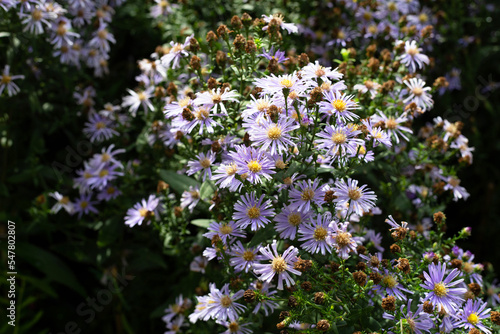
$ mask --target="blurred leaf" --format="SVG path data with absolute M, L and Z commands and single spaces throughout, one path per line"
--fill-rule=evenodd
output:
M 159 174 L 162 179 L 171 186 L 172 189 L 178 193 L 182 193 L 188 190 L 190 186 L 195 187 L 200 187 L 200 183 L 192 178 L 185 175 L 179 174 L 175 172 L 167 170 L 159 170 Z
M 191 221 L 191 224 L 201 227 L 205 228 L 209 228 L 208 227 L 213 220 L 209 219 L 196 219 Z

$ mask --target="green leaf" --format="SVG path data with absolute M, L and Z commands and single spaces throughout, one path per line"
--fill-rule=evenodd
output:
M 202 185 L 200 189 L 200 197 L 203 199 L 211 199 L 213 196 L 215 187 L 212 181 L 205 181 Z
M 167 183 L 169 184 L 172 189 L 178 193 L 182 193 L 188 190 L 190 186 L 195 187 L 200 187 L 200 183 L 192 178 L 185 175 L 179 174 L 175 172 L 167 170 L 160 170 L 159 173 L 160 177 Z
M 209 228 L 208 227 L 213 220 L 209 219 L 196 219 L 191 221 L 191 224 L 201 227 L 205 228 Z

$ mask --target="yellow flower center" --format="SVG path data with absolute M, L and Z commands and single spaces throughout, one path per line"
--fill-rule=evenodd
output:
M 259 217 L 260 217 L 260 209 L 255 206 L 254 206 L 247 209 L 247 216 L 251 219 L 255 219 Z
M 226 308 L 230 306 L 232 303 L 232 301 L 230 297 L 226 295 L 224 295 L 220 300 L 221 305 Z
M 269 107 L 269 103 L 265 100 L 259 99 L 261 100 L 257 100 L 256 106 L 257 110 L 261 112 L 265 111 Z
M 115 192 L 115 188 L 111 187 L 107 188 L 106 192 L 109 194 L 114 194 Z
M 106 39 L 107 35 L 108 35 L 108 31 L 106 29 L 102 29 L 98 31 L 97 36 L 101 39 Z
M 169 3 L 166 1 L 160 1 L 159 5 L 161 8 L 165 8 L 169 6 Z
M 315 72 L 316 76 L 319 77 L 323 77 L 321 76 L 325 75 L 325 71 L 323 67 L 321 65 Z
M 42 19 L 42 11 L 38 9 L 35 9 L 32 13 L 32 18 L 34 21 L 38 21 Z
M 281 169 L 287 168 L 286 167 L 286 163 L 282 160 L 277 160 L 275 163 L 276 168 Z
M 285 271 L 287 267 L 286 261 L 280 256 L 278 256 L 272 260 L 272 267 L 273 271 L 277 273 L 281 273 Z
M 422 12 L 419 16 L 419 21 L 423 23 L 428 21 L 428 19 L 429 19 L 427 14 L 423 13 Z
M 407 52 L 407 54 L 411 55 L 409 56 L 414 56 L 419 53 L 419 52 L 418 48 L 414 47 L 411 47 Z
M 326 229 L 320 226 L 321 227 L 317 227 L 314 231 L 314 233 L 313 235 L 314 239 L 318 241 L 325 240 L 328 233 Z
M 205 169 L 210 167 L 211 163 L 211 162 L 208 158 L 204 158 L 200 160 L 200 164 L 204 169 L 205 167 Z
M 144 92 L 140 92 L 138 95 L 138 99 L 141 101 L 143 101 L 147 99 L 147 97 L 145 93 Z
M 60 24 L 56 30 L 57 35 L 62 36 L 66 34 L 67 30 L 64 25 L 65 24 Z
M 363 146 L 359 146 L 358 144 L 358 154 L 363 155 L 367 154 L 366 153 L 366 148 Z
M 415 87 L 414 89 L 413 87 L 412 93 L 416 96 L 421 96 L 423 93 L 423 89 L 419 87 Z
M 230 234 L 233 230 L 233 228 L 229 225 L 224 225 L 220 227 L 220 232 L 223 234 Z
M 248 250 L 246 250 L 245 252 L 244 250 L 243 256 L 242 256 L 245 261 L 250 261 L 254 260 L 255 256 L 255 255 L 252 251 Z
M 196 110 L 194 114 L 197 120 L 204 120 L 208 118 L 209 116 L 209 110 L 208 110 L 205 108 L 198 108 L 200 109 Z
M 183 50 L 183 46 L 181 44 L 177 43 L 176 45 L 172 47 L 171 52 L 177 53 Z
M 346 247 L 348 244 L 349 246 L 351 234 L 346 232 L 338 232 L 336 237 L 335 239 L 338 246 L 340 248 Z
M 292 213 L 288 215 L 288 223 L 293 226 L 297 226 L 300 225 L 301 221 L 302 221 L 301 216 L 299 213 Z
M 80 206 L 83 210 L 84 209 L 88 206 L 88 202 L 87 201 L 84 201 L 80 202 Z
M 267 130 L 267 135 L 269 139 L 274 140 L 281 138 L 282 132 L 282 130 L 276 125 L 274 125 Z
M 301 197 L 301 199 L 305 201 L 313 200 L 315 193 L 312 188 L 307 188 L 302 192 Z
M 0 84 L 8 84 L 10 83 L 12 79 L 11 76 L 7 75 L 2 75 L 0 82 Z
M 142 209 L 139 209 L 139 213 L 141 217 L 146 217 L 146 216 L 148 212 L 148 210 L 144 208 L 140 208 Z
M 106 169 L 104 169 L 99 172 L 99 177 L 103 178 L 104 177 L 108 175 L 109 173 L 110 172 Z
M 442 297 L 447 295 L 447 289 L 444 284 L 440 282 L 441 283 L 436 283 L 434 287 L 433 291 L 437 297 Z
M 61 204 L 68 204 L 69 202 L 69 197 L 65 196 L 59 201 Z
M 93 175 L 87 172 L 84 172 L 83 178 L 84 177 L 86 179 L 93 177 L 91 176 Z
M 389 129 L 393 130 L 397 128 L 397 123 L 394 118 L 388 118 L 385 122 L 386 128 Z
M 261 171 L 262 170 L 262 166 L 257 160 L 253 160 L 249 162 L 248 162 L 247 166 L 249 170 L 253 173 L 257 173 Z
M 293 84 L 292 80 L 288 79 L 289 78 L 285 78 L 280 81 L 280 85 L 284 86 L 286 88 L 290 88 L 294 85 Z
M 233 175 L 237 172 L 237 168 L 236 164 L 232 163 L 230 165 L 226 167 L 226 174 L 230 176 Z
M 389 275 L 388 275 L 383 278 L 382 282 L 386 287 L 391 288 L 395 287 L 398 283 L 396 279 L 393 276 Z
M 477 314 L 477 313 L 474 312 L 472 313 L 467 317 L 467 321 L 472 324 L 475 325 L 479 322 L 479 318 Z
M 337 132 L 333 134 L 331 138 L 334 143 L 338 145 L 346 143 L 347 139 L 347 137 L 344 133 L 338 132 Z
M 390 12 L 391 11 L 395 11 L 397 10 L 397 6 L 396 3 L 392 2 L 389 2 L 387 6 Z
M 371 20 L 372 16 L 372 14 L 368 12 L 366 12 L 363 14 L 363 18 L 368 21 L 369 20 Z
M 460 184 L 460 180 L 454 177 L 451 177 L 448 182 L 452 187 L 456 187 Z
M 97 122 L 96 125 L 96 129 L 99 129 L 97 130 L 101 129 L 106 128 L 106 126 L 104 122 Z
M 368 31 L 372 34 L 378 33 L 377 32 L 378 30 L 376 25 L 371 25 L 368 27 Z
M 214 94 L 213 96 L 212 94 L 212 99 L 213 103 L 215 103 L 216 104 L 221 102 L 222 100 L 222 98 L 220 94 Z
M 340 99 L 336 99 L 333 103 L 332 101 L 332 105 L 337 111 L 342 112 L 345 110 L 346 110 L 346 102 Z
M 374 87 L 374 85 L 373 81 L 368 80 L 364 82 L 365 87 L 370 90 Z
M 233 322 L 230 323 L 228 327 L 230 332 L 233 333 L 238 332 L 239 328 L 239 324 L 233 321 Z
M 348 197 L 352 200 L 358 200 L 361 196 L 361 191 L 360 193 L 359 188 L 356 187 L 355 189 L 350 189 L 348 192 Z
M 463 262 L 463 266 L 462 268 L 465 272 L 469 274 L 473 272 L 474 268 L 474 267 L 473 263 L 469 262 L 465 262 L 464 264 Z

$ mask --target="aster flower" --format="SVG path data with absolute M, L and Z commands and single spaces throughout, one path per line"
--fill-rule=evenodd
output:
M 57 18 L 57 14 L 51 12 L 47 12 L 43 6 L 36 4 L 32 11 L 28 13 L 19 13 L 20 18 L 22 18 L 22 22 L 25 27 L 23 29 L 24 32 L 28 31 L 33 34 L 38 35 L 44 33 L 44 25 L 49 28 L 51 27 L 51 21 Z
M 20 92 L 20 88 L 13 82 L 13 80 L 24 79 L 24 75 L 11 75 L 10 72 L 10 66 L 6 64 L 0 77 L 0 96 L 4 90 L 5 88 L 9 96 L 11 96 L 15 95 Z
M 181 201 L 180 205 L 183 209 L 187 207 L 191 213 L 194 209 L 200 200 L 201 196 L 200 194 L 200 190 L 198 186 L 189 186 L 189 190 L 188 191 L 184 191 L 181 197 Z
M 101 24 L 98 29 L 93 33 L 92 38 L 89 42 L 89 46 L 95 47 L 100 49 L 101 51 L 105 52 L 109 52 L 110 50 L 110 44 L 108 43 L 116 43 L 116 41 L 113 35 L 108 31 L 107 26 L 106 24 Z
M 455 316 L 451 316 L 458 320 L 453 325 L 458 328 L 463 328 L 467 330 L 471 330 L 475 328 L 479 329 L 483 333 L 488 334 L 492 334 L 491 330 L 482 323 L 482 319 L 489 318 L 491 309 L 485 309 L 487 304 L 480 300 L 468 299 L 465 305 L 461 311 Z
M 195 107 L 191 114 L 193 119 L 187 123 L 183 118 L 178 124 L 185 124 L 180 127 L 186 131 L 184 132 L 189 133 L 199 124 L 199 129 L 198 133 L 201 135 L 206 127 L 207 133 L 214 133 L 214 126 L 223 127 L 221 124 L 214 120 L 210 114 L 210 107 L 206 106 L 199 106 Z M 213 116 L 220 116 L 220 114 L 216 114 Z M 179 121 L 182 118 L 178 117 L 178 118 Z
M 357 253 L 357 245 L 356 241 L 352 238 L 352 234 L 347 231 L 348 225 L 349 227 L 349 222 L 341 223 L 337 223 L 336 221 L 332 221 L 329 226 L 332 231 L 329 237 L 328 241 L 336 250 L 338 256 L 342 259 L 346 260 L 351 252 Z
M 347 27 L 339 27 L 339 29 L 335 31 L 336 33 L 334 39 L 326 43 L 327 48 L 328 47 L 337 46 L 346 47 L 348 43 L 360 35 L 358 32 Z
M 167 119 L 168 118 L 173 118 L 179 116 L 181 116 L 184 108 L 191 107 L 193 104 L 193 100 L 188 96 L 184 96 L 186 97 L 181 98 L 180 97 L 178 101 L 175 101 L 171 103 L 167 103 L 164 108 L 164 113 Z
M 184 50 L 190 43 L 191 38 L 195 35 L 191 35 L 186 38 L 184 44 L 176 43 L 172 41 L 170 42 L 171 48 L 169 52 L 161 58 L 162 64 L 168 68 L 176 69 L 180 67 L 180 59 L 188 56 L 188 52 Z
M 238 166 L 233 162 L 228 162 L 226 163 L 220 164 L 217 168 L 213 173 L 211 179 L 215 181 L 215 185 L 217 185 L 221 188 L 229 188 L 231 192 L 239 191 L 244 184 L 236 178 L 238 170 Z
M 357 215 L 362 216 L 364 212 L 369 212 L 369 210 L 375 206 L 375 202 L 377 198 L 374 192 L 368 189 L 366 185 L 362 185 L 361 187 L 358 187 L 358 181 L 353 179 L 348 178 L 347 182 L 343 180 L 338 180 L 335 182 L 335 186 L 332 190 L 335 192 L 335 196 L 338 197 L 333 201 L 339 205 L 344 205 L 345 203 L 349 203 L 348 213 L 355 212 Z
M 326 154 L 334 156 L 345 154 L 354 155 L 356 154 L 358 145 L 363 145 L 364 141 L 355 137 L 362 132 L 340 124 L 333 126 L 328 124 L 322 131 L 317 134 L 318 139 L 314 142 L 318 143 L 317 149 L 327 149 Z
M 278 64 L 282 63 L 290 58 L 285 57 L 285 52 L 278 49 L 275 52 L 274 49 L 274 44 L 269 51 L 270 52 L 266 52 L 265 48 L 262 49 L 263 54 L 258 54 L 258 56 L 264 57 L 269 60 L 275 59 L 276 60 Z
M 252 95 L 250 95 L 252 101 L 249 102 L 245 110 L 243 110 L 242 115 L 243 119 L 251 118 L 255 122 L 259 122 L 266 114 L 268 110 L 271 105 L 275 105 L 274 99 L 267 95 L 264 95 L 257 99 Z M 253 116 L 257 113 L 257 117 Z
M 458 199 L 462 199 L 467 200 L 467 199 L 470 195 L 464 187 L 460 186 L 460 179 L 454 176 L 449 176 L 444 180 L 447 182 L 443 189 L 446 190 L 451 190 L 453 194 L 454 198 L 453 199 L 454 201 L 458 201 Z
M 302 68 L 300 72 L 303 80 L 307 80 L 316 81 L 319 79 L 325 80 L 329 79 L 336 80 L 340 80 L 343 76 L 343 74 L 337 71 L 337 69 L 332 70 L 331 67 L 325 67 L 321 66 L 317 60 L 315 63 L 310 63 Z
M 246 237 L 245 232 L 238 227 L 234 221 L 231 221 L 227 223 L 223 223 L 213 222 L 209 224 L 208 231 L 202 235 L 211 240 L 215 235 L 218 235 L 224 244 L 228 244 L 229 239 L 235 237 L 242 237 L 242 238 Z
M 369 241 L 368 242 L 368 246 L 372 246 L 376 248 L 379 251 L 383 253 L 384 249 L 381 245 L 382 241 L 382 236 L 380 232 L 378 232 L 378 233 L 371 229 L 366 229 L 365 240 Z
M 360 108 L 358 104 L 353 100 L 353 95 L 347 95 L 339 91 L 327 91 L 323 93 L 325 101 L 320 102 L 319 105 L 320 106 L 319 111 L 327 116 L 328 120 L 331 116 L 335 116 L 342 120 L 347 120 L 351 121 L 360 117 L 356 114 L 351 111 Z
M 263 227 L 270 222 L 269 218 L 274 214 L 274 209 L 272 208 L 272 204 L 270 200 L 263 202 L 267 194 L 263 194 L 257 201 L 256 193 L 252 192 L 252 193 L 241 196 L 239 201 L 234 206 L 234 211 L 233 218 L 241 228 L 245 228 L 249 225 L 251 225 L 251 230 L 255 231 Z
M 158 217 L 160 209 L 159 204 L 160 199 L 153 195 L 150 195 L 147 200 L 145 198 L 140 202 L 135 204 L 133 208 L 128 209 L 127 214 L 125 218 L 125 224 L 131 227 L 136 225 L 140 225 L 146 220 L 148 220 L 154 217 Z
M 91 200 L 91 198 L 92 194 L 83 194 L 79 197 L 81 198 L 76 199 L 73 208 L 74 208 L 73 213 L 78 213 L 78 219 L 81 219 L 82 214 L 86 214 L 87 215 L 91 212 L 95 213 L 97 215 L 98 211 L 94 206 L 97 202 Z
M 165 322 L 171 322 L 174 317 L 181 315 L 188 309 L 190 308 L 192 304 L 191 300 L 185 298 L 184 299 L 182 294 L 181 294 L 175 299 L 175 303 L 170 305 L 169 306 L 164 312 L 167 313 L 161 318 Z
M 240 240 L 235 243 L 231 247 L 231 253 L 230 264 L 234 269 L 236 273 L 243 271 L 247 272 L 252 269 L 254 264 L 258 261 L 262 259 L 262 256 L 257 254 L 259 249 L 252 247 L 244 247 Z
M 276 302 L 268 299 L 262 299 L 258 301 L 252 313 L 257 314 L 260 310 L 262 308 L 266 317 L 272 313 L 280 305 Z M 270 290 L 275 286 L 267 282 L 255 281 L 250 286 L 252 290 L 259 291 L 260 295 L 267 297 L 271 297 L 277 293 L 277 290 Z
M 276 76 L 272 73 L 270 76 L 258 79 L 254 82 L 255 86 L 263 89 L 261 95 L 267 94 L 284 99 L 283 90 L 288 90 L 288 92 L 294 91 L 297 92 L 301 92 L 305 89 L 305 85 L 298 77 L 296 72 L 286 75 Z
M 370 95 L 371 99 L 375 98 L 381 85 L 375 82 L 368 80 L 367 80 L 362 84 L 358 84 L 354 85 L 353 89 L 357 90 L 359 93 L 364 94 L 368 92 L 370 93 Z
M 163 0 L 155 0 L 155 5 L 153 5 L 150 9 L 150 16 L 154 18 L 157 18 L 161 16 L 166 17 L 174 11 L 172 10 L 178 6 L 175 4 L 171 4 L 167 1 Z
M 410 327 L 411 333 L 420 334 L 425 334 L 421 331 L 428 332 L 434 327 L 434 322 L 429 313 L 423 312 L 423 307 L 421 304 L 414 313 L 411 311 L 411 307 L 412 299 L 409 299 L 406 308 L 406 314 L 404 311 L 405 305 L 401 305 L 401 316 L 399 320 L 393 315 L 386 313 L 383 314 L 383 318 L 391 320 L 398 323 L 402 320 L 404 325 Z
M 235 320 L 239 319 L 239 313 L 241 313 L 247 308 L 239 303 L 234 302 L 243 296 L 244 291 L 240 290 L 233 294 L 232 295 L 229 289 L 229 284 L 225 284 L 219 291 L 213 284 L 210 285 L 209 300 L 207 307 L 206 314 L 203 319 L 205 321 L 210 318 L 220 320 L 218 321 Z
M 460 275 L 460 271 L 456 268 L 448 274 L 445 279 L 446 271 L 446 264 L 438 265 L 431 263 L 428 268 L 428 272 L 424 272 L 425 282 L 419 286 L 431 291 L 428 291 L 423 301 L 429 300 L 438 310 L 443 309 L 448 313 L 453 313 L 456 307 L 464 301 L 462 297 L 468 290 L 464 288 L 453 288 L 459 283 L 463 282 L 463 279 L 453 280 Z
M 291 206 L 285 206 L 282 211 L 274 217 L 274 221 L 278 223 L 275 226 L 275 230 L 280 233 L 280 237 L 289 239 L 294 240 L 298 229 L 304 221 L 308 221 L 311 217 L 311 211 L 301 212 L 294 208 L 290 205 Z
M 298 29 L 296 25 L 291 23 L 285 23 L 283 17 L 283 15 L 279 14 L 273 14 L 272 16 L 262 15 L 263 19 L 268 25 L 265 26 L 261 29 L 264 30 L 264 31 L 268 29 L 270 24 L 271 25 L 279 25 L 282 29 L 287 30 L 288 33 L 298 33 Z
M 227 329 L 226 331 L 219 333 L 222 334 L 251 334 L 254 332 L 250 329 L 246 327 L 252 325 L 251 323 L 240 323 L 236 320 L 230 321 L 223 321 L 217 320 L 217 323 L 226 327 Z
M 222 114 L 227 115 L 227 111 L 223 103 L 221 103 L 225 101 L 238 102 L 237 96 L 238 98 L 239 94 L 234 90 L 225 90 L 225 88 L 222 92 L 220 87 L 215 90 L 211 89 L 208 91 L 196 94 L 196 98 L 192 103 L 199 105 L 208 105 L 213 106 L 213 112 L 216 113 L 219 106 Z
M 71 20 L 62 16 L 52 23 L 52 35 L 51 44 L 53 44 L 55 48 L 61 48 L 62 45 L 70 46 L 73 44 L 73 40 L 80 37 L 79 34 L 72 31 Z
M 212 151 L 208 151 L 206 154 L 202 152 L 197 155 L 196 160 L 192 160 L 187 163 L 189 170 L 185 173 L 188 175 L 192 175 L 197 172 L 202 171 L 202 178 L 204 182 L 208 176 L 209 180 L 212 177 L 211 166 L 215 160 L 216 156 Z
M 106 148 L 102 148 L 101 153 L 98 153 L 94 154 L 92 158 L 90 159 L 89 164 L 95 166 L 99 166 L 102 164 L 110 164 L 114 165 L 118 167 L 123 167 L 122 163 L 114 157 L 118 154 L 124 153 L 127 151 L 124 149 L 118 149 L 114 150 L 115 145 L 111 144 L 110 146 Z
M 200 272 L 203 274 L 205 273 L 205 269 L 208 263 L 208 261 L 206 257 L 202 256 L 196 256 L 190 264 L 190 270 L 194 272 Z
M 325 192 L 322 187 L 320 187 L 318 179 L 312 180 L 308 179 L 307 181 L 301 181 L 297 184 L 299 189 L 292 189 L 290 192 L 290 208 L 294 208 L 301 212 L 309 212 L 311 208 L 311 204 L 314 203 L 320 207 L 324 204 L 324 200 Z
M 8 10 L 16 5 L 16 0 L 0 0 L 0 8 L 1 8 L 6 11 L 10 11 Z
M 379 113 L 371 117 L 374 123 L 383 122 L 386 131 L 390 133 L 395 139 L 397 144 L 399 144 L 399 135 L 408 142 L 408 138 L 405 133 L 412 133 L 412 130 L 410 128 L 400 125 L 408 121 L 407 116 L 401 115 L 397 117 L 387 116 L 381 111 L 377 111 Z
M 377 292 L 383 296 L 390 295 L 395 297 L 400 300 L 406 300 L 407 298 L 403 292 L 405 292 L 409 294 L 413 294 L 413 292 L 405 288 L 402 284 L 398 282 L 398 278 L 396 274 L 388 271 L 387 269 L 384 269 L 382 279 L 379 284 L 374 285 L 373 289 Z
M 313 254 L 320 252 L 325 256 L 326 252 L 331 253 L 332 247 L 328 241 L 331 233 L 330 232 L 329 226 L 331 219 L 331 215 L 329 214 L 322 215 L 318 214 L 316 221 L 312 220 L 310 224 L 302 224 L 299 228 L 299 234 L 301 235 L 298 240 L 301 241 L 306 241 L 300 245 L 304 250 L 309 252 Z
M 154 107 L 150 101 L 150 100 L 154 95 L 154 91 L 155 87 L 150 85 L 146 90 L 137 92 L 127 89 L 130 95 L 123 98 L 122 107 L 129 107 L 129 110 L 133 117 L 135 117 L 138 109 L 141 105 L 145 113 L 147 114 L 148 110 L 154 111 Z
M 115 198 L 120 195 L 121 195 L 121 191 L 120 191 L 114 186 L 108 184 L 99 194 L 98 192 L 97 199 L 99 201 L 108 201 Z
M 166 334 L 176 334 L 181 333 L 181 327 L 186 327 L 187 325 L 188 324 L 184 322 L 185 319 L 183 315 L 180 315 L 172 321 L 166 322 L 167 331 L 163 333 Z
M 85 123 L 85 128 L 83 129 L 83 133 L 88 136 L 91 142 L 100 142 L 109 139 L 119 133 L 111 127 L 113 122 L 108 118 L 100 115 L 96 113 L 89 113 L 89 121 Z
M 102 164 L 97 166 L 91 177 L 87 180 L 86 184 L 89 188 L 94 189 L 101 190 L 106 187 L 109 182 L 115 180 L 119 176 L 123 176 L 125 173 L 115 170 L 121 168 L 121 165 L 111 164 Z
M 57 200 L 57 202 L 51 209 L 51 213 L 56 213 L 60 211 L 63 207 L 65 209 L 67 213 L 72 214 L 74 209 L 74 205 L 70 200 L 68 196 L 64 196 L 62 195 L 58 192 L 52 192 L 54 193 L 49 193 L 49 197 L 50 196 Z
M 403 82 L 408 88 L 409 96 L 404 99 L 403 102 L 408 104 L 413 102 L 424 111 L 432 107 L 434 103 L 430 94 L 427 92 L 432 89 L 429 87 L 425 87 L 426 82 L 419 78 L 412 78 Z
M 288 287 L 292 286 L 295 282 L 290 275 L 289 272 L 296 275 L 302 275 L 299 271 L 293 268 L 294 264 L 297 260 L 298 249 L 292 246 L 287 248 L 282 255 L 278 253 L 276 240 L 273 240 L 272 244 L 265 247 L 260 246 L 259 251 L 271 263 L 261 264 L 254 264 L 254 274 L 259 275 L 259 280 L 270 283 L 276 274 L 278 277 L 278 290 L 283 290 L 283 280 Z
M 270 174 L 274 174 L 274 163 L 266 156 L 266 152 L 257 148 L 241 145 L 236 147 L 236 152 L 229 153 L 229 155 L 234 161 L 237 167 L 237 173 L 243 178 L 249 181 L 250 183 L 255 184 L 261 183 L 263 178 L 270 180 L 271 178 Z
M 419 69 L 423 68 L 424 66 L 429 64 L 429 59 L 426 55 L 419 53 L 423 50 L 417 46 L 415 39 L 411 41 L 405 41 L 405 53 L 401 57 L 401 63 L 409 68 L 411 73 L 415 72 L 417 64 Z
M 298 126 L 293 119 L 280 118 L 276 123 L 272 122 L 268 117 L 261 119 L 260 123 L 254 123 L 252 127 L 248 131 L 251 141 L 260 146 L 262 150 L 269 150 L 270 154 L 280 154 L 287 151 L 290 146 L 294 146 L 295 144 L 291 139 L 290 132 L 300 127 Z

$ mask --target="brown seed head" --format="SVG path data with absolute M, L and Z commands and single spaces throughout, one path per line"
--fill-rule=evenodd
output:
M 316 325 L 316 327 L 319 331 L 323 331 L 323 332 L 327 331 L 330 327 L 328 320 L 323 319 L 319 321 L 318 321 Z
M 383 298 L 382 303 L 382 308 L 387 311 L 395 311 L 395 304 L 396 298 L 393 296 L 389 296 L 385 298 Z
M 314 303 L 320 305 L 322 305 L 324 302 L 324 298 L 325 296 L 323 292 L 316 292 L 314 295 Z
M 364 272 L 360 271 L 356 271 L 358 272 L 354 272 L 352 275 L 355 281 L 358 285 L 363 286 L 366 284 L 367 276 Z

